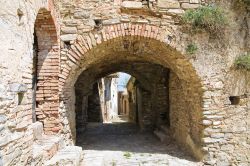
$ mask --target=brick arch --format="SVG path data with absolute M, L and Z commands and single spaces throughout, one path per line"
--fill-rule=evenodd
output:
M 159 42 L 159 45 L 169 48 L 170 54 L 175 52 L 175 56 L 177 61 L 178 67 L 174 65 L 172 66 L 178 70 L 182 70 L 177 68 L 182 68 L 180 67 L 189 68 L 192 73 L 188 73 L 195 76 L 197 76 L 196 82 L 200 82 L 199 77 L 196 72 L 192 65 L 187 59 L 187 58 L 180 53 L 173 47 L 167 44 L 168 42 L 164 37 L 167 35 L 161 31 L 159 27 L 153 25 L 135 24 L 125 23 L 123 24 L 119 24 L 110 26 L 106 26 L 102 29 L 101 33 L 99 32 L 92 32 L 88 34 L 84 35 L 78 35 L 76 39 L 71 47 L 67 52 L 66 58 L 70 61 L 70 65 L 65 64 L 65 67 L 61 67 L 61 73 L 59 77 L 60 79 L 60 91 L 64 88 L 67 83 L 67 78 L 70 77 L 70 72 L 79 66 L 80 62 L 84 60 L 86 57 L 94 48 L 103 43 L 109 44 L 110 45 L 118 39 L 125 39 L 129 37 L 136 39 L 143 40 L 153 40 Z M 182 72 L 176 74 L 180 77 L 188 81 L 189 81 L 188 76 L 184 75 L 185 71 Z M 172 61 L 168 63 L 173 63 Z
M 36 13 L 35 16 L 36 14 L 35 22 L 39 16 L 38 17 L 39 12 L 43 11 L 47 11 L 50 15 L 56 28 L 56 32 L 59 37 L 60 33 L 60 25 L 58 19 L 59 21 L 59 15 L 56 9 L 54 0 L 35 0 L 34 4 L 36 4 L 35 7 L 36 7 L 35 11 L 36 9 Z M 34 25 L 35 27 L 35 24 Z
M 35 115 L 33 115 L 33 119 L 43 122 L 44 126 L 45 133 L 48 134 L 57 133 L 59 129 L 59 123 L 56 123 L 56 119 L 58 119 L 58 111 L 59 101 L 58 94 L 59 88 L 58 84 L 59 66 L 59 45 L 58 36 L 59 34 L 57 24 L 55 21 L 56 17 L 54 12 L 53 1 L 46 1 L 47 5 L 40 8 L 37 14 L 34 27 L 34 47 L 35 51 L 33 61 L 33 112 L 35 109 Z
M 176 77 L 181 83 L 180 87 L 185 89 L 186 99 L 188 114 L 190 129 L 187 129 L 189 134 L 183 135 L 186 139 L 179 138 L 179 142 L 191 150 L 194 155 L 195 156 L 200 159 L 202 156 L 202 140 L 203 126 L 201 125 L 202 121 L 202 95 L 203 93 L 201 81 L 195 69 L 185 56 L 178 51 L 168 38 L 167 34 L 157 26 L 140 24 L 124 23 L 110 26 L 106 26 L 99 32 L 94 32 L 84 35 L 78 35 L 76 39 L 69 49 L 65 49 L 61 53 L 63 59 L 61 67 L 61 72 L 59 76 L 60 92 L 60 101 L 61 103 L 59 111 L 61 115 L 61 120 L 65 119 L 65 115 L 69 116 L 70 112 L 74 112 L 74 85 L 80 73 L 92 66 L 98 66 L 97 63 L 108 63 L 126 59 L 129 63 L 135 60 L 141 60 L 145 62 L 158 64 L 170 69 Z M 67 131 L 66 137 L 74 140 L 75 130 L 74 132 L 75 125 L 74 123 L 70 124 L 74 119 L 74 115 L 71 116 L 66 123 L 62 123 L 62 127 Z M 181 135 L 181 129 L 175 135 Z

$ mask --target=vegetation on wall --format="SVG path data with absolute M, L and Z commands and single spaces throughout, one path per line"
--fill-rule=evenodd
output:
M 220 33 L 224 29 L 226 24 L 227 24 L 227 19 L 224 10 L 217 6 L 213 5 L 208 5 L 210 6 L 203 6 L 196 9 L 187 10 L 183 16 L 183 20 L 185 24 L 191 25 L 192 29 L 192 30 L 197 31 L 204 29 L 209 32 L 214 34 L 215 33 Z
M 238 1 L 243 3 L 247 5 L 250 5 L 250 0 L 238 0 Z
M 247 55 L 243 55 L 237 58 L 235 62 L 236 67 L 241 69 L 245 69 L 250 71 L 250 53 L 245 54 Z
M 197 45 L 192 43 L 190 44 L 186 47 L 186 52 L 189 54 L 194 54 L 198 49 Z

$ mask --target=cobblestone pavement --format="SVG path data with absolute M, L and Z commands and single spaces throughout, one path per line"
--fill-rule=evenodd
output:
M 200 163 L 194 162 L 191 157 L 181 150 L 173 143 L 167 145 L 160 142 L 157 137 L 150 133 L 140 133 L 138 129 L 135 124 L 129 123 L 115 123 L 109 124 L 93 123 L 89 123 L 87 128 L 85 132 L 81 134 L 78 134 L 77 141 L 77 145 L 83 147 L 84 151 L 84 166 L 198 166 L 202 164 Z

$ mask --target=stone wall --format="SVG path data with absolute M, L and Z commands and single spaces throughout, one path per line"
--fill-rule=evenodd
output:
M 28 1 L 11 1 L 3 0 L 0 9 L 0 29 L 1 35 L 0 40 L 1 55 L 0 66 L 0 103 L 0 165 L 27 165 L 31 163 L 32 159 L 33 132 L 30 126 L 32 123 L 32 112 L 33 94 L 32 85 L 33 63 L 34 51 L 33 47 L 34 39 L 34 30 L 35 22 L 38 11 L 42 8 L 46 9 L 50 11 L 53 7 L 53 3 L 42 0 Z
M 249 52 L 249 7 L 242 5 L 236 8 L 234 2 L 223 0 L 217 3 L 227 10 L 230 21 L 223 39 L 216 39 L 207 32 L 192 34 L 182 29 L 179 17 L 187 9 L 197 7 L 213 1 L 193 0 L 123 1 L 119 0 L 110 1 L 64 0 L 56 3 L 55 7 L 60 10 L 60 20 L 57 15 L 52 1 L 37 0 L 33 1 L 10 1 L 4 0 L 0 9 L 0 28 L 1 34 L 0 85 L 0 162 L 9 165 L 14 164 L 23 165 L 29 162 L 32 155 L 31 149 L 32 139 L 32 133 L 29 129 L 29 125 L 32 124 L 32 103 L 34 103 L 32 92 L 32 80 L 34 52 L 33 48 L 34 38 L 33 33 L 37 13 L 42 8 L 46 8 L 50 12 L 55 23 L 55 29 L 60 37 L 61 43 L 60 60 L 59 90 L 60 96 L 54 95 L 53 101 L 57 101 L 59 96 L 59 109 L 54 108 L 42 108 L 41 112 L 46 111 L 48 122 L 43 120 L 47 133 L 58 132 L 63 136 L 68 144 L 72 144 L 75 136 L 75 106 L 75 93 L 73 88 L 80 73 L 96 66 L 95 71 L 100 74 L 105 67 L 125 62 L 132 63 L 139 61 L 154 63 L 170 69 L 173 73 L 172 82 L 178 82 L 182 90 L 173 88 L 171 93 L 174 97 L 170 102 L 175 102 L 176 98 L 182 104 L 170 106 L 170 110 L 181 110 L 178 115 L 176 111 L 169 114 L 177 121 L 177 116 L 186 112 L 190 123 L 184 126 L 178 122 L 175 123 L 185 129 L 183 138 L 177 134 L 179 130 L 173 129 L 179 142 L 184 144 L 195 153 L 199 153 L 201 149 L 205 152 L 204 162 L 208 165 L 249 165 L 249 159 L 249 88 L 249 72 L 237 70 L 233 67 L 234 59 L 245 52 Z M 189 43 L 195 43 L 198 48 L 197 52 L 191 56 L 186 53 L 185 49 Z M 57 110 L 59 111 L 59 124 L 51 126 L 51 119 Z M 230 96 L 238 97 L 241 101 L 236 105 L 231 105 Z M 51 98 L 50 90 L 41 95 Z M 48 103 L 47 99 L 39 103 Z M 51 89 L 54 85 L 47 85 Z M 120 69 L 114 66 L 113 70 Z M 56 83 L 52 80 L 47 83 Z M 177 95 L 181 93 L 183 98 Z M 186 107 L 182 108 L 185 102 Z M 199 154 L 195 156 L 200 158 Z
M 180 28 L 179 16 L 188 8 L 195 8 L 208 2 L 200 1 L 163 1 L 156 2 L 152 1 L 148 3 L 139 1 L 133 2 L 121 1 L 109 2 L 75 2 L 63 1 L 61 5 L 63 8 L 61 14 L 63 18 L 62 25 L 63 29 L 71 29 L 71 32 L 62 32 L 61 40 L 68 41 L 77 40 L 71 50 L 74 52 L 71 57 L 67 57 L 75 64 L 81 58 L 81 54 L 86 54 L 84 58 L 88 59 L 89 54 L 97 55 L 101 53 L 100 49 L 108 51 L 108 45 L 112 45 L 113 41 L 120 41 L 115 38 L 122 36 L 141 36 L 153 38 L 155 33 L 157 39 L 182 53 L 188 61 L 188 63 L 182 62 L 178 60 L 180 62 L 175 63 L 167 58 L 168 66 L 179 78 L 184 90 L 185 98 L 179 100 L 184 100 L 189 103 L 187 107 L 190 118 L 194 123 L 187 124 L 192 128 L 185 137 L 181 141 L 189 144 L 189 148 L 203 147 L 202 150 L 210 156 L 204 162 L 211 164 L 215 164 L 209 161 L 214 161 L 220 163 L 221 159 L 216 157 L 219 153 L 220 149 L 217 145 L 218 139 L 213 139 L 214 135 L 203 133 L 201 129 L 208 128 L 217 133 L 217 126 L 213 127 L 213 122 L 217 123 L 217 112 L 211 116 L 203 115 L 203 111 L 207 114 L 207 111 L 222 110 L 229 107 L 225 103 L 231 95 L 226 92 L 223 83 L 228 81 L 226 75 L 230 72 L 235 56 L 240 55 L 245 46 L 244 41 L 235 36 L 241 29 L 240 20 L 231 7 L 231 3 L 223 2 L 225 9 L 229 9 L 232 14 L 232 19 L 238 20 L 236 25 L 233 31 L 227 30 L 226 41 L 230 41 L 226 47 L 216 39 L 211 38 L 210 34 L 205 32 L 198 34 L 190 34 Z M 146 49 L 141 45 L 136 43 L 131 47 L 131 42 L 124 41 L 126 37 L 122 40 L 120 40 L 122 47 L 131 48 L 131 54 L 141 53 L 140 47 Z M 191 56 L 185 53 L 186 46 L 191 43 L 195 43 L 199 48 L 196 54 Z M 201 83 L 203 87 L 199 90 L 199 84 L 189 82 L 198 74 L 198 79 Z M 191 63 L 196 70 L 196 74 L 189 71 L 186 67 Z M 64 77 L 74 77 L 68 69 Z M 100 46 L 103 41 L 108 41 L 107 46 Z M 201 150 L 197 150 L 197 155 L 202 157 Z M 113 51 L 118 50 L 119 46 L 114 46 Z M 155 53 L 161 54 L 160 47 Z M 89 53 L 89 50 L 93 50 L 92 46 L 96 51 Z M 81 11 L 81 8 L 88 9 L 87 11 Z M 80 33 L 83 37 L 76 38 Z M 235 162 L 236 160 L 229 159 L 230 162 Z M 248 87 L 247 83 L 242 83 L 243 85 Z M 156 28 L 148 26 L 150 25 L 156 26 Z M 70 64 L 75 70 L 74 64 Z M 242 43 L 234 44 L 238 41 Z M 79 49 L 79 46 L 83 48 L 83 50 Z M 104 55 L 98 57 L 108 57 Z M 65 55 L 67 54 L 67 50 L 65 50 Z M 91 62 L 95 61 L 94 57 Z M 215 157 L 216 160 L 210 159 Z M 202 108 L 198 107 L 202 104 Z M 195 142 L 195 147 L 192 142 Z M 161 60 L 165 59 L 161 57 Z M 85 68 L 88 68 L 86 64 Z
M 177 77 L 175 73 L 171 72 L 170 74 L 169 81 L 169 108 L 170 116 L 169 114 L 170 126 L 170 132 L 174 139 L 179 141 L 182 145 L 182 147 L 194 153 L 196 153 L 194 155 L 198 157 L 202 157 L 203 153 L 200 147 L 202 144 L 201 140 L 200 140 L 203 136 L 202 132 L 199 131 L 204 128 L 204 127 L 201 122 L 202 122 L 202 112 L 194 112 L 190 114 L 189 110 L 193 110 L 192 105 L 188 104 L 191 102 L 195 102 L 190 95 L 188 88 L 185 84 L 185 82 L 181 82 L 181 80 Z M 198 123 L 194 124 L 191 119 L 195 119 L 195 121 L 197 121 L 201 123 Z

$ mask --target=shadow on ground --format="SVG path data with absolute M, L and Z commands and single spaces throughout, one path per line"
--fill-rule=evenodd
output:
M 82 146 L 85 151 L 91 150 L 96 151 L 121 151 L 125 153 L 139 153 L 140 155 L 147 154 L 166 154 L 175 158 L 184 159 L 190 161 L 194 161 L 194 159 L 184 151 L 179 148 L 176 143 L 172 140 L 165 144 L 162 143 L 154 134 L 150 133 L 140 132 L 138 126 L 132 123 L 115 123 L 109 124 L 93 123 L 89 123 L 87 127 L 85 132 L 81 133 L 78 133 L 77 138 L 77 146 Z

